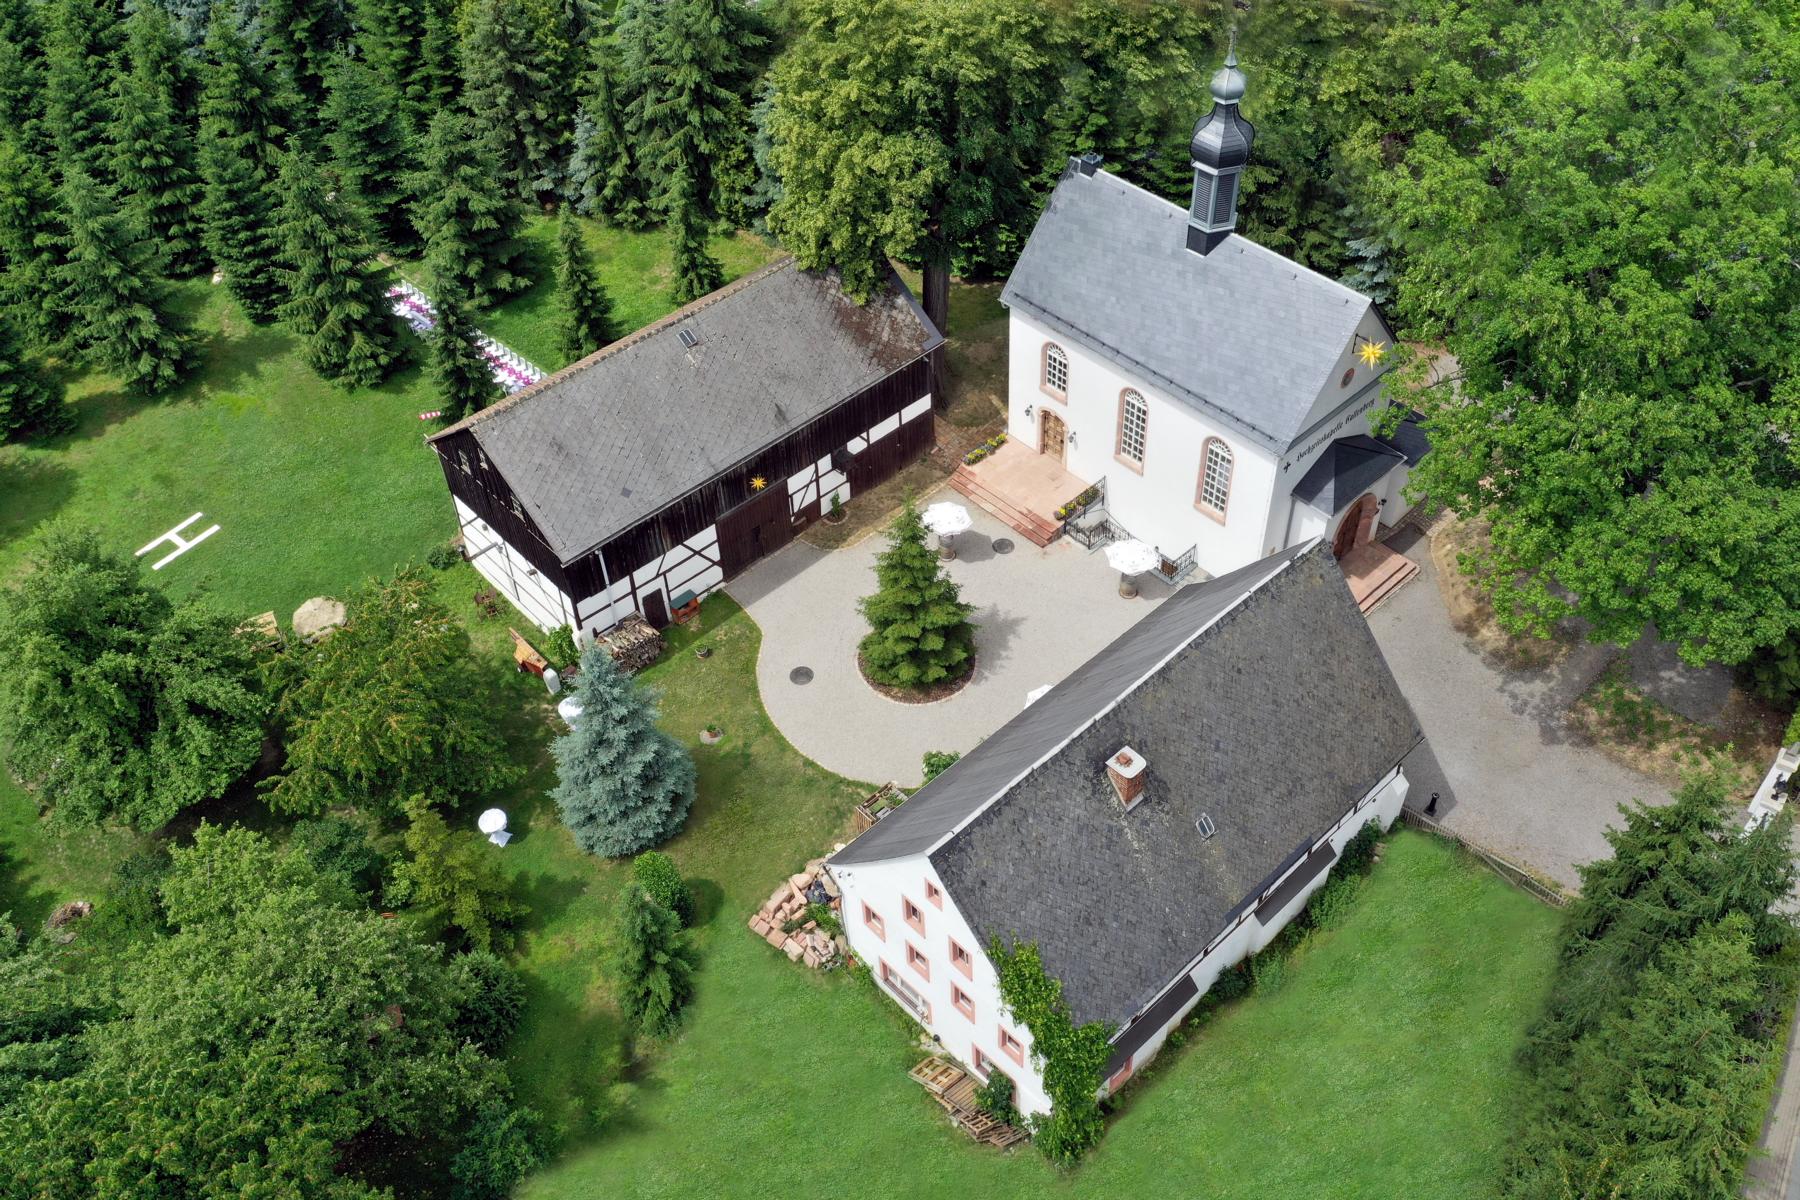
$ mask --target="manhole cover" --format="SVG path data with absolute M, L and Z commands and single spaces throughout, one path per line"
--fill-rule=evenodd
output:
M 992 551 L 997 554 L 1006 554 L 1011 552 L 1014 548 L 1013 540 L 1003 537 L 992 540 Z
M 790 681 L 797 685 L 804 685 L 810 683 L 814 677 L 813 669 L 803 666 L 794 668 L 790 672 Z

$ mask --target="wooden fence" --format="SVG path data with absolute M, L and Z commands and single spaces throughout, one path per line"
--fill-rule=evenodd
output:
M 1401 821 L 1412 827 L 1452 842 L 1476 857 L 1504 879 L 1542 901 L 1558 909 L 1565 907 L 1573 897 L 1559 886 L 1541 879 L 1519 866 L 1458 835 L 1422 812 L 1409 807 L 1402 807 Z

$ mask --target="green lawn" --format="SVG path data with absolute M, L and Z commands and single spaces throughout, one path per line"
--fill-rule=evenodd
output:
M 1515 1076 L 1511 1056 L 1550 979 L 1555 914 L 1422 834 L 1398 834 L 1344 927 L 1307 943 L 1278 992 L 1251 996 L 1220 1015 L 1132 1091 L 1092 1160 L 1070 1175 L 1058 1175 L 1033 1151 L 1004 1155 L 974 1147 L 946 1126 L 938 1110 L 903 1073 L 918 1058 L 897 1009 L 848 977 L 807 973 L 737 927 L 738 911 L 713 939 L 688 1029 L 629 1095 L 604 1132 L 534 1179 L 525 1197 L 745 1197 L 846 1194 L 893 1196 L 1206 1196 L 1463 1198 L 1484 1193 L 1494 1177 Z

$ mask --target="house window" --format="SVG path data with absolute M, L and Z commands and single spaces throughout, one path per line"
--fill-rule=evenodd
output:
M 925 934 L 922 910 L 909 899 L 903 897 L 903 917 L 907 924 L 920 934 Z
M 1134 389 L 1125 389 L 1120 397 L 1116 454 L 1128 464 L 1133 464 L 1141 468 L 1144 459 L 1147 424 L 1147 403 L 1144 397 Z
M 943 906 L 943 895 L 941 889 L 928 879 L 924 884 L 924 890 L 928 901 L 941 910 Z
M 953 1006 L 970 1021 L 974 1021 L 976 1017 L 973 999 L 971 995 L 953 983 L 951 989 L 951 995 Z
M 885 941 L 885 926 L 881 917 L 865 902 L 862 906 L 863 923 L 881 939 Z
M 950 954 L 952 965 L 966 977 L 972 979 L 973 973 L 973 964 L 972 955 L 951 938 L 949 942 Z
M 906 947 L 906 956 L 908 965 L 926 980 L 930 980 L 930 969 L 927 957 L 913 945 L 909 942 Z
M 470 463 L 466 451 L 459 449 L 457 452 L 457 459 L 460 470 L 465 474 L 470 474 L 471 470 Z
M 1204 445 L 1202 467 L 1196 503 L 1199 508 L 1222 521 L 1226 513 L 1233 468 L 1233 456 L 1228 446 L 1219 438 L 1209 438 Z
M 998 1030 L 999 1042 L 1002 1052 L 1019 1064 L 1024 1064 L 1024 1047 L 1022 1042 L 1002 1025 Z
M 521 505 L 515 496 L 509 498 L 509 506 L 512 513 L 515 517 L 522 520 L 524 516 Z
M 483 451 L 478 450 L 477 455 L 477 462 L 479 467 L 485 472 L 488 468 L 488 462 Z
M 923 996 L 903 977 L 893 971 L 884 960 L 880 966 L 880 978 L 887 991 L 918 1018 L 926 1023 L 930 1022 L 930 1006 Z
M 976 1075 L 986 1081 L 996 1074 L 1006 1076 L 1011 1082 L 1011 1076 L 977 1045 L 972 1051 L 972 1066 Z M 1019 1091 L 1014 1080 L 1013 1092 L 1016 1098 Z
M 1069 366 L 1066 354 L 1061 347 L 1053 343 L 1046 343 L 1043 352 L 1042 390 L 1059 399 L 1066 398 L 1068 387 Z

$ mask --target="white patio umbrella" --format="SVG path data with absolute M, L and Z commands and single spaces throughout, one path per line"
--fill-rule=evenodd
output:
M 478 818 L 478 829 L 487 836 L 489 841 L 498 846 L 505 846 L 512 836 L 507 830 L 507 817 L 503 809 L 491 808 L 482 812 Z
M 1135 577 L 1156 567 L 1160 561 L 1160 555 L 1152 546 L 1135 539 L 1109 543 L 1104 549 L 1109 565 L 1120 572 L 1119 596 L 1130 599 L 1138 595 Z
M 939 537 L 940 557 L 947 560 L 956 557 L 951 538 L 970 529 L 973 524 L 972 516 L 964 506 L 947 500 L 930 505 L 921 515 L 921 519 L 926 528 Z

